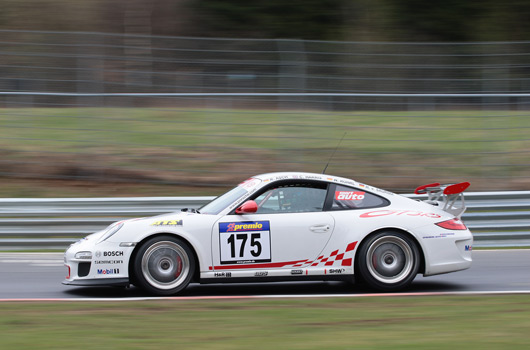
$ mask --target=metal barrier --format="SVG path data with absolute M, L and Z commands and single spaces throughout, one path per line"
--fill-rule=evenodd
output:
M 0 250 L 31 249 L 63 249 L 81 237 L 104 228 L 112 222 L 133 217 L 151 216 L 186 208 L 197 208 L 215 197 L 144 197 L 142 198 L 101 198 L 61 199 L 0 199 Z M 466 194 L 467 211 L 462 218 L 474 234 L 476 247 L 530 246 L 530 191 L 521 191 L 517 192 L 472 192 Z M 420 199 L 424 197 L 407 194 L 407 198 Z

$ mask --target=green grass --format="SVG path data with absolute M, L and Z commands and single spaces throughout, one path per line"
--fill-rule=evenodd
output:
M 168 301 L 121 302 L 93 302 L 33 303 L 12 302 L 0 304 L 0 339 L 3 349 L 69 349 L 88 346 L 101 349 L 338 349 L 527 349 L 530 324 L 530 296 L 526 295 L 498 296 L 402 297 L 309 299 Z
M 472 191 L 530 188 L 528 177 L 528 153 L 530 149 L 530 115 L 525 111 L 500 111 L 350 112 L 250 110 L 240 109 L 181 109 L 167 108 L 0 108 L 0 150 L 3 154 L 1 167 L 30 178 L 25 180 L 13 178 L 0 182 L 0 196 L 76 196 L 84 192 L 88 196 L 99 196 L 116 187 L 119 194 L 167 195 L 168 191 L 175 192 L 175 183 L 187 183 L 179 194 L 186 195 L 196 192 L 207 194 L 208 190 L 193 190 L 188 184 L 229 186 L 254 174 L 272 171 L 300 171 L 321 172 L 341 137 L 347 133 L 328 169 L 329 173 L 353 178 L 387 189 L 409 191 L 425 181 L 472 181 Z M 60 177 L 73 175 L 97 177 L 95 181 L 61 182 Z M 117 183 L 114 187 L 98 181 L 98 177 Z

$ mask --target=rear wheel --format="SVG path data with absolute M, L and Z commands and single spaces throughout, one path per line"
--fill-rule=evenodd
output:
M 159 236 L 148 240 L 141 246 L 135 258 L 134 263 L 135 280 L 139 287 L 151 293 L 159 295 L 172 295 L 177 293 L 186 287 L 190 282 L 195 270 L 195 263 L 192 251 L 186 243 L 176 237 L 170 236 Z
M 363 281 L 370 287 L 382 291 L 398 291 L 408 286 L 412 282 L 419 270 L 420 258 L 420 254 L 415 242 L 405 234 L 397 231 L 388 231 L 378 233 L 368 238 L 361 246 L 357 256 L 357 260 L 358 272 Z

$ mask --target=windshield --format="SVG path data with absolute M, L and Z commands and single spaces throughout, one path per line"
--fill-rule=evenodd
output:
M 248 193 L 247 189 L 239 186 L 234 188 L 228 192 L 218 197 L 204 206 L 199 209 L 200 214 L 207 214 L 216 215 L 220 213 L 224 209 L 234 202 Z

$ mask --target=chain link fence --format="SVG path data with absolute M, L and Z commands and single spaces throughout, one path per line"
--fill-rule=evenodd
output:
M 329 172 L 392 190 L 406 192 L 417 185 L 434 180 L 444 182 L 471 181 L 475 190 L 530 189 L 528 177 L 530 141 L 530 42 L 438 43 L 327 42 L 321 41 L 170 37 L 89 33 L 20 31 L 0 30 L 0 176 L 4 179 L 20 178 L 163 184 L 226 186 L 257 173 L 288 170 L 320 172 L 330 159 Z

